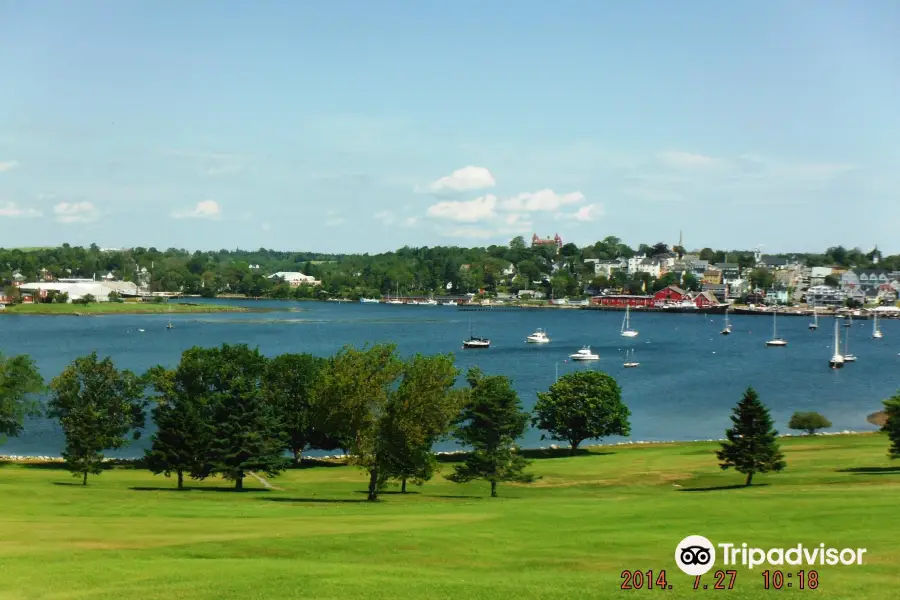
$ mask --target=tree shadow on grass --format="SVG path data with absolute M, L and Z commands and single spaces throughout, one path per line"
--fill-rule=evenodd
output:
M 836 472 L 843 473 L 850 473 L 856 475 L 877 475 L 900 474 L 900 466 L 891 466 L 889 467 L 863 467 L 840 469 L 836 470 Z
M 421 494 L 421 491 L 410 491 L 404 492 L 397 490 L 387 490 L 383 491 L 379 491 L 378 496 L 385 495 L 409 496 Z M 368 494 L 368 490 L 357 490 L 352 493 L 361 494 Z
M 344 499 L 322 498 L 296 498 L 275 497 L 271 498 L 262 498 L 266 501 L 293 504 L 350 504 L 363 504 L 371 502 L 366 499 Z M 375 501 L 371 503 L 378 503 Z
M 143 491 L 182 492 L 210 492 L 233 493 L 267 493 L 271 490 L 263 488 L 245 488 L 238 490 L 232 487 L 186 487 L 182 489 L 175 487 L 161 487 L 141 486 L 129 487 L 129 489 L 135 491 Z
M 76 487 L 89 487 L 84 485 L 79 481 L 80 482 L 53 482 L 53 485 L 59 486 Z
M 684 488 L 678 491 L 685 492 L 705 492 L 720 491 L 742 489 L 749 489 L 765 487 L 769 486 L 769 483 L 761 483 L 748 486 L 741 484 L 737 484 L 717 486 L 702 487 Z
M 520 454 L 529 459 L 548 459 L 565 458 L 585 456 L 605 456 L 614 455 L 616 452 L 606 451 L 594 451 L 584 448 L 578 448 L 574 453 L 568 448 L 546 448 L 544 449 L 534 449 L 522 450 Z
M 23 463 L 18 463 L 23 467 L 31 469 L 56 470 L 69 470 L 64 462 L 25 462 Z M 104 465 L 103 470 L 109 468 Z
M 320 460 L 313 458 L 304 458 L 299 465 L 291 464 L 287 469 L 298 469 L 325 468 L 346 467 L 348 466 L 347 462 L 332 460 Z

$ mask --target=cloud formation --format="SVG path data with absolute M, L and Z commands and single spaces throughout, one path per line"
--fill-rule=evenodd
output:
M 21 207 L 13 202 L 7 202 L 6 204 L 0 207 L 0 217 L 11 218 L 33 218 L 42 216 L 42 213 L 34 209 Z
M 58 222 L 67 224 L 92 222 L 99 218 L 100 214 L 99 210 L 90 202 L 83 201 L 74 203 L 62 202 L 55 205 L 53 211 Z
M 450 175 L 437 179 L 426 186 L 425 190 L 436 193 L 457 192 L 471 191 L 491 188 L 495 186 L 496 182 L 489 170 L 483 167 L 473 166 L 467 166 L 456 170 Z
M 602 205 L 598 204 L 588 204 L 571 213 L 565 213 L 561 212 L 556 214 L 556 218 L 578 221 L 579 222 L 589 222 L 594 221 L 599 218 L 604 214 L 604 209 Z
M 496 217 L 495 209 L 498 202 L 496 195 L 488 195 L 466 201 L 448 201 L 440 202 L 431 206 L 427 210 L 427 215 L 434 218 L 466 223 L 472 223 L 489 220 Z
M 20 167 L 20 163 L 15 160 L 9 160 L 7 161 L 0 161 L 0 172 L 4 172 Z
M 209 219 L 219 218 L 221 214 L 221 209 L 217 202 L 213 200 L 206 200 L 198 202 L 192 209 L 178 210 L 174 211 L 170 214 L 173 218 L 180 219 L 194 218 Z
M 544 189 L 536 192 L 522 193 L 503 201 L 501 205 L 503 209 L 520 212 L 555 212 L 564 206 L 581 202 L 585 200 L 585 196 L 579 191 L 565 194 L 558 194 L 550 189 Z

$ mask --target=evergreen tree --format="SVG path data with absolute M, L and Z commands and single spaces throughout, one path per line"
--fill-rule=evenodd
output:
M 62 454 L 69 469 L 76 475 L 82 476 L 82 484 L 86 486 L 88 474 L 99 474 L 102 469 L 104 450 L 122 448 L 128 441 L 125 436 L 131 431 L 133 439 L 137 439 L 144 424 L 143 382 L 129 370 L 118 371 L 109 357 L 98 361 L 97 352 L 79 358 L 65 368 L 50 384 L 51 395 L 48 404 L 48 416 L 59 420 L 66 439 L 65 449 Z
M 463 463 L 457 466 L 448 479 L 460 483 L 478 479 L 488 480 L 491 485 L 491 497 L 497 497 L 497 483 L 505 481 L 528 483 L 534 480 L 534 475 L 523 472 L 529 463 L 518 451 L 516 442 L 524 433 L 528 425 L 529 414 L 521 410 L 520 399 L 506 376 L 484 376 L 478 368 L 471 368 L 466 375 L 471 389 L 471 395 L 459 418 L 453 435 L 460 443 L 469 448 Z
M 767 408 L 761 403 L 757 394 L 752 387 L 748 387 L 743 397 L 733 410 L 731 418 L 733 426 L 725 432 L 727 441 L 721 443 L 722 448 L 716 454 L 722 469 L 734 468 L 738 472 L 747 475 L 745 485 L 750 487 L 754 473 L 780 472 L 786 467 L 777 440 L 777 432 L 773 427 L 774 423 Z
M 192 348 L 183 353 L 180 364 L 176 370 L 167 370 L 161 367 L 156 367 L 148 372 L 147 376 L 158 395 L 152 416 L 158 430 L 152 435 L 151 448 L 145 451 L 146 462 L 149 470 L 155 474 L 163 473 L 167 478 L 174 472 L 177 476 L 177 488 L 183 489 L 184 474 L 188 472 L 194 479 L 201 479 L 209 474 L 209 466 L 205 463 L 209 452 L 209 424 L 208 397 L 191 389 L 196 382 L 196 376 L 203 371 L 197 368 L 207 353 L 198 348 Z
M 243 490 L 243 479 L 249 471 L 260 471 L 271 477 L 281 472 L 288 464 L 283 454 L 285 443 L 281 420 L 268 400 L 262 383 L 268 360 L 256 349 L 251 350 L 246 344 L 233 345 L 223 344 L 220 348 L 208 349 L 216 365 L 213 381 L 204 381 L 213 391 L 209 409 L 210 417 L 207 461 L 209 474 L 218 474 L 234 482 L 236 490 Z
M 882 430 L 887 433 L 891 443 L 889 450 L 889 455 L 891 459 L 900 458 L 900 392 L 898 392 L 891 397 L 883 402 L 885 409 L 886 420 Z

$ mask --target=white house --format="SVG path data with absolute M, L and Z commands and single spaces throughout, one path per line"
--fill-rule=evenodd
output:
M 300 272 L 277 272 L 267 277 L 270 279 L 282 279 L 292 287 L 298 287 L 301 285 L 309 285 L 313 286 L 320 285 L 321 281 L 315 279 L 314 277 L 306 275 Z

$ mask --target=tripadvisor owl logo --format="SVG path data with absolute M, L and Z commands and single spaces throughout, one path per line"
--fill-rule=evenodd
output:
M 714 566 L 716 554 L 714 544 L 705 537 L 697 535 L 691 535 L 680 541 L 675 550 L 675 561 L 678 567 L 685 573 L 692 576 L 698 576 L 706 574 Z

